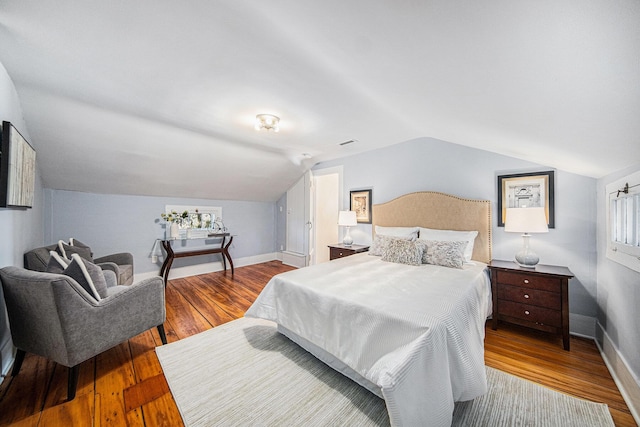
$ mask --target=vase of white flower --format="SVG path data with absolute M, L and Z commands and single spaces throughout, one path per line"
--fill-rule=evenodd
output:
M 170 238 L 175 239 L 179 237 L 179 227 L 177 223 L 178 222 L 171 222 L 170 225 L 169 230 L 170 228 Z
M 185 210 L 183 213 L 179 214 L 175 211 L 171 211 L 170 213 L 162 213 L 161 218 L 167 221 L 165 230 L 166 238 L 176 239 L 179 238 L 179 226 L 178 221 L 182 222 L 189 216 L 188 211 Z

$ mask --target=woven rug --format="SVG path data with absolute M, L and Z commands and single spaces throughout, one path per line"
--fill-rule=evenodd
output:
M 242 318 L 176 342 L 155 348 L 173 395 L 185 424 L 191 426 L 386 426 L 389 422 L 384 401 L 321 362 L 285 337 L 277 333 L 274 323 L 257 319 Z M 489 393 L 472 401 L 455 404 L 453 426 L 614 426 L 606 405 L 573 398 L 488 367 Z

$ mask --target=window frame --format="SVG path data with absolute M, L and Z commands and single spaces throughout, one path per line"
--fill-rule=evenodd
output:
M 606 255 L 608 259 L 623 265 L 635 271 L 640 272 L 640 170 L 613 182 L 606 186 L 607 244 Z M 628 187 L 628 192 L 623 191 Z

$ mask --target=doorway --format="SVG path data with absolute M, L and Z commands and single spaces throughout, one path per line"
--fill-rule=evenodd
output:
M 342 208 L 343 203 L 342 178 L 342 167 L 335 167 L 318 170 L 314 170 L 313 184 L 315 188 L 315 246 L 311 263 L 315 264 L 329 261 L 329 252 L 328 245 L 337 243 L 339 242 L 338 213 Z

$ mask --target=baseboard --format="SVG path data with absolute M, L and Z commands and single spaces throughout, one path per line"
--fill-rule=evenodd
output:
M 627 404 L 636 423 L 640 426 L 640 380 L 634 376 L 630 369 L 628 364 L 600 323 L 598 322 L 596 326 L 596 342 L 604 361 L 624 399 Z
M 596 335 L 596 318 L 594 317 L 577 314 L 570 313 L 569 318 L 570 316 L 569 324 L 570 322 L 570 334 L 586 338 L 595 339 Z
M 216 262 L 211 262 L 181 267 L 171 267 L 168 280 L 220 271 L 223 271 L 223 266 L 222 261 L 214 261 Z M 278 259 L 278 253 L 270 253 L 247 257 L 233 259 L 234 268 L 266 262 Z M 157 276 L 158 276 L 160 267 L 158 267 L 158 270 L 149 272 L 134 274 L 134 282 Z M 227 265 L 227 271 L 231 268 Z
M 308 257 L 303 254 L 293 252 L 283 251 L 282 254 L 282 262 L 287 265 L 300 268 L 307 266 L 308 261 Z

